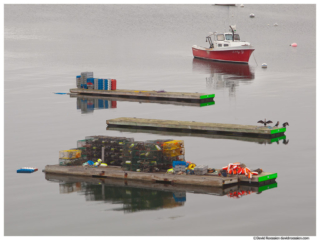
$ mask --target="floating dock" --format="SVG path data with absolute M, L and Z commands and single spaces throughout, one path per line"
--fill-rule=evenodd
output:
M 214 134 L 194 132 L 186 132 L 170 131 L 166 131 L 154 129 L 153 130 L 149 129 L 131 128 L 126 128 L 116 127 L 111 125 L 106 128 L 106 130 L 113 131 L 125 132 L 136 133 L 142 133 L 155 134 L 167 136 L 169 135 L 176 136 L 185 136 L 200 137 L 216 139 L 238 140 L 239 141 L 249 142 L 261 144 L 271 144 L 275 143 L 279 144 L 282 140 L 284 144 L 286 140 L 287 139 L 285 135 L 273 138 L 265 138 L 253 136 L 252 137 L 246 136 L 236 136 L 224 134 Z
M 72 98 L 78 98 L 88 100 L 93 100 L 93 99 L 113 101 L 123 101 L 132 102 L 145 103 L 149 103 L 166 104 L 183 106 L 194 107 L 203 107 L 208 106 L 215 105 L 215 101 L 201 103 L 199 102 L 190 102 L 171 100 L 162 100 L 142 99 L 138 99 L 127 97 L 118 97 L 98 96 L 91 96 L 80 94 L 75 94 L 71 93 L 70 96 Z
M 176 92 L 155 91 L 133 90 L 103 90 L 89 89 L 85 89 L 73 88 L 75 89 L 70 89 L 70 93 L 75 94 L 73 93 L 88 95 L 118 97 L 134 98 L 141 99 L 163 100 L 176 101 L 182 101 L 187 102 L 202 103 L 213 102 L 215 94 L 196 93 Z
M 260 185 L 265 185 L 266 182 L 275 181 L 277 174 L 275 173 L 268 173 L 264 172 L 258 175 L 254 176 L 250 181 L 244 176 L 240 175 L 236 175 L 228 177 L 221 177 L 214 173 L 208 173 L 204 175 L 188 175 L 168 174 L 163 172 L 159 172 L 151 173 L 144 172 L 124 171 L 121 167 L 115 166 L 102 167 L 80 166 L 67 166 L 51 165 L 47 165 L 43 171 L 47 173 L 81 176 L 104 178 L 115 178 L 127 180 L 136 180 L 152 182 L 188 185 L 206 186 L 215 187 L 224 187 L 224 186 L 240 182 L 244 182 L 253 183 Z
M 121 167 L 115 166 L 102 167 L 96 168 L 97 167 L 79 166 L 67 166 L 51 165 L 47 165 L 44 170 L 45 173 L 51 173 L 73 175 L 94 177 L 107 178 L 118 178 L 130 180 L 137 180 L 155 182 L 170 183 L 179 184 L 196 185 L 207 186 L 222 187 L 225 185 L 236 183 L 238 182 L 238 177 L 234 176 L 230 177 L 223 177 L 208 175 L 183 175 L 169 174 L 162 172 L 148 173 L 144 172 L 124 171 Z
M 134 118 L 124 118 L 119 118 L 107 120 L 108 127 L 129 128 L 138 128 L 151 130 L 172 131 L 195 132 L 199 133 L 214 134 L 224 134 L 246 136 L 252 136 L 266 138 L 275 138 L 283 135 L 287 128 L 270 127 L 247 125 L 232 124 L 210 123 L 185 121 L 163 120 L 152 119 Z

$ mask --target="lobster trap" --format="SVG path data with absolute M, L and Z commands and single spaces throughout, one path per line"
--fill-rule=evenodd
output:
M 59 159 L 73 159 L 80 158 L 81 156 L 81 150 L 62 150 L 64 151 L 59 151 Z

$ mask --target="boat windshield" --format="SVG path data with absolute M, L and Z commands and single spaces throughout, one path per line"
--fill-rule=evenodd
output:
M 225 39 L 228 40 L 232 40 L 232 34 L 225 34 Z M 234 40 L 240 40 L 240 38 L 239 34 L 234 34 Z
M 232 40 L 232 34 L 225 34 L 225 39 L 228 40 Z

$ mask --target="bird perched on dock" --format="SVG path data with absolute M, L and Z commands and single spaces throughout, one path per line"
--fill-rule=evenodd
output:
M 283 123 L 283 127 L 289 126 L 289 124 L 290 123 L 287 122 Z
M 278 127 L 279 126 L 279 122 L 278 120 L 274 127 Z
M 256 123 L 260 123 L 264 124 L 265 127 L 267 124 L 273 123 L 273 122 L 269 120 L 267 121 L 266 122 L 266 118 L 263 122 L 263 120 L 261 120 Z

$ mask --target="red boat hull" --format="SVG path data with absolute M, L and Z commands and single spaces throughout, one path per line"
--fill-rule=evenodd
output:
M 224 50 L 207 50 L 195 48 L 192 48 L 193 53 L 194 57 L 199 58 L 211 60 L 228 62 L 247 63 L 248 63 L 250 57 L 254 49 L 244 49 Z

